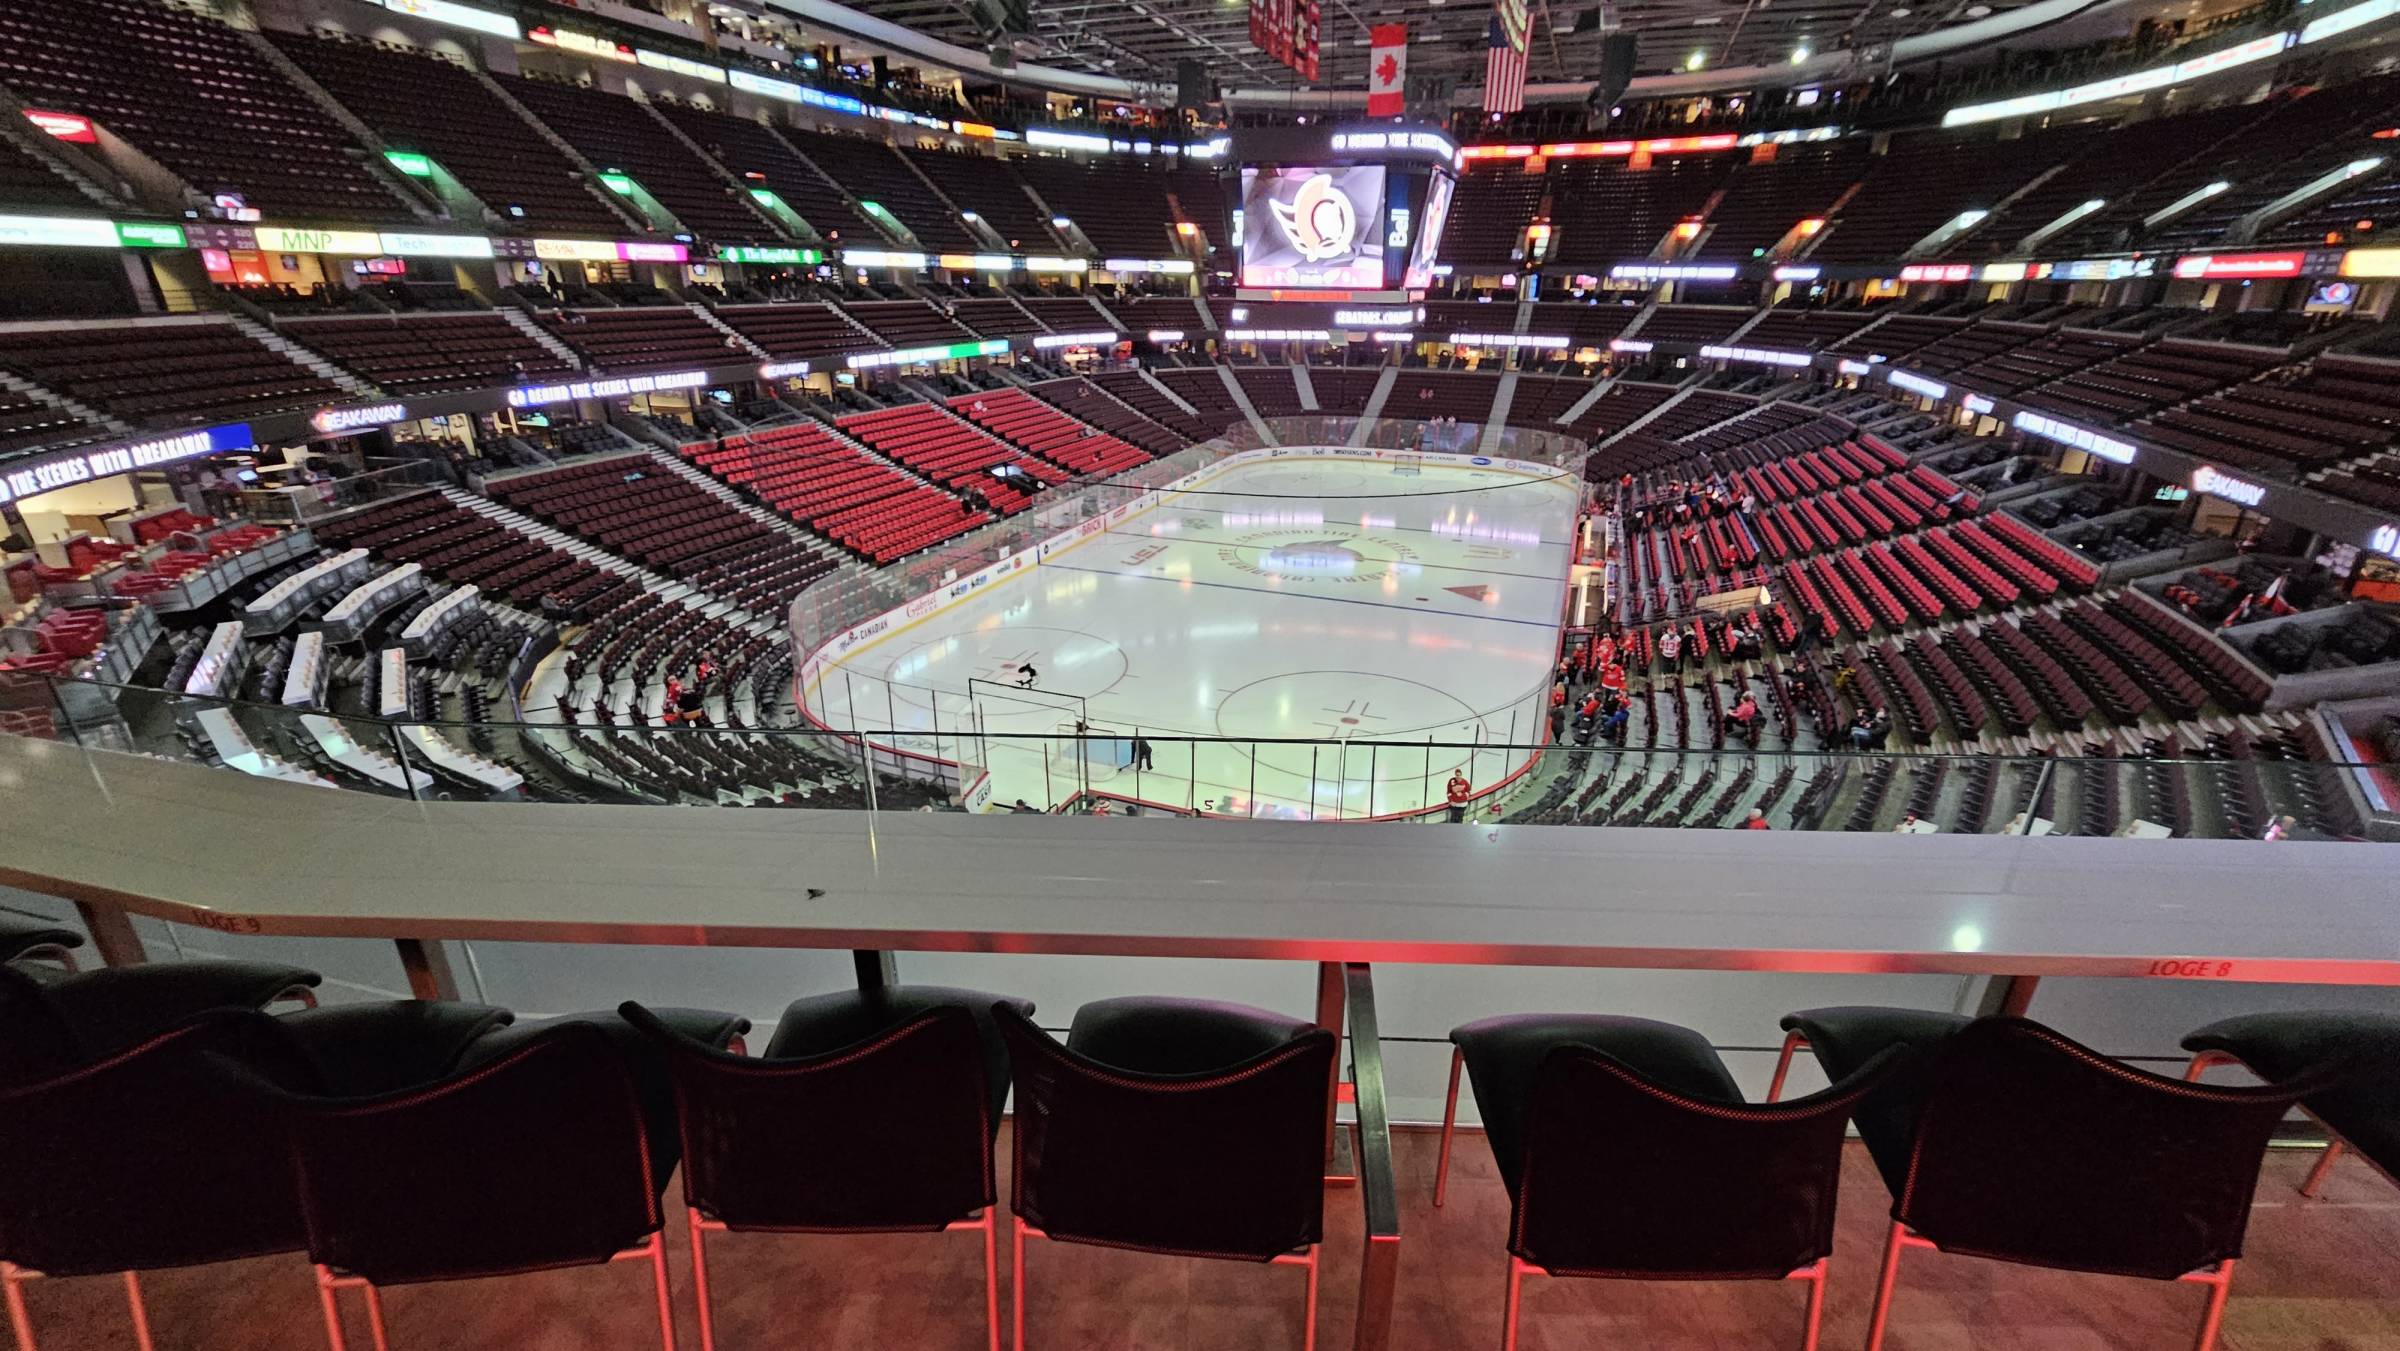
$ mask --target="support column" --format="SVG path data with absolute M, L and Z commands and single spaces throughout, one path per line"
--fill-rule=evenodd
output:
M 77 901 L 76 908 L 103 963 L 111 967 L 137 965 L 147 961 L 146 951 L 128 913 L 120 909 Z
M 413 997 L 422 1000 L 457 1000 L 461 994 L 446 951 L 439 940 L 403 938 L 394 940 Z

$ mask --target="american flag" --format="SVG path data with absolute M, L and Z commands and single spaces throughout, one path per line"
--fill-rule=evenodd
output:
M 1528 63 L 1530 20 L 1528 0 L 1495 0 L 1489 31 L 1483 102 L 1486 113 L 1513 113 L 1523 109 Z

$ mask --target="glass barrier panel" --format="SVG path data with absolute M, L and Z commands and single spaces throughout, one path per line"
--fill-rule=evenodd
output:
M 2388 791 L 2386 766 L 2298 759 L 2290 742 L 2260 740 L 2256 759 L 2192 759 L 1951 755 L 1641 744 L 1622 729 L 1572 729 L 1564 742 L 1549 741 L 1542 695 L 1515 706 L 1517 725 L 1535 724 L 1530 738 L 1437 727 L 1407 737 L 1222 738 L 1068 721 L 1047 731 L 991 731 L 967 703 L 931 699 L 909 725 L 662 726 L 639 722 L 384 718 L 349 710 L 357 696 L 344 692 L 335 711 L 39 676 L 13 678 L 5 733 L 207 764 L 230 772 L 421 800 L 791 807 L 875 811 L 1027 811 L 1334 822 L 1446 822 L 1454 780 L 1464 781 L 1464 818 L 1480 824 L 1744 829 L 1821 831 L 2270 839 L 2363 839 Z M 910 690 L 894 686 L 889 707 L 905 709 Z

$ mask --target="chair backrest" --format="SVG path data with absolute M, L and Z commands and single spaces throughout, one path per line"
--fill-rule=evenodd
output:
M 661 1189 L 634 1080 L 610 1036 L 591 1024 L 569 1023 L 542 1031 L 511 1052 L 432 1085 L 366 1099 L 318 1099 L 294 1104 L 292 1129 L 309 1250 L 315 1261 L 381 1285 L 502 1274 L 605 1261 L 659 1229 Z
M 951 1006 L 922 1011 L 849 1047 L 806 1058 L 765 1060 L 713 1050 L 668 1028 L 645 1009 L 628 1003 L 620 1014 L 665 1047 L 681 1132 L 685 1196 L 701 1212 L 736 1229 L 829 1230 L 936 1230 L 994 1203 L 993 1139 L 981 1040 L 968 1010 Z
M 1115 1069 L 1061 1046 L 1015 1010 L 1003 1007 L 995 1012 L 1009 1045 L 1015 1090 L 1013 1206 L 1017 1214 L 1055 1238 L 1178 1254 L 1264 1261 L 1321 1239 L 1326 1095 L 1337 1043 L 1330 1032 L 1315 1029 L 1237 1063 L 1189 1074 L 1144 1074 Z
M 1831 1252 L 1843 1138 L 1850 1108 L 1887 1078 L 1909 1053 L 1889 1048 L 1830 1088 L 1809 1097 L 1773 1104 L 1731 1103 L 1678 1091 L 1606 1053 L 1584 1045 L 1563 1045 L 1545 1056 L 1533 1088 L 1509 1241 L 1510 1252 L 1555 1274 L 1660 1278 L 1781 1278 Z
M 2164 1078 L 2116 1062 L 2034 1022 L 2015 1018 L 1984 1018 L 1959 1031 L 1930 1052 L 1906 1175 L 1893 1216 L 1946 1251 L 2077 1270 L 2170 1279 L 2238 1255 L 2265 1147 L 2277 1123 L 2296 1100 L 2336 1078 L 2337 1071 L 2259 1088 L 2223 1088 Z
M 14 965 L 0 963 L 0 1083 L 17 1084 L 39 1081 L 66 1073 L 85 1058 L 78 1038 L 39 980 Z
M 251 1009 L 205 1012 L 114 1056 L 49 1077 L 0 1087 L 0 1216 L 0 1258 L 53 1275 L 92 1274 L 210 1262 L 298 1249 L 304 1236 L 282 1122 L 283 1093 L 315 1090 L 315 1070 L 272 1019 Z

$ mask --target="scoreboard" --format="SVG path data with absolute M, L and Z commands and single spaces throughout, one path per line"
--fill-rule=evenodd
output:
M 1455 142 L 1437 129 L 1386 123 L 1352 127 L 1302 126 L 1237 130 L 1232 147 L 1239 171 L 1235 218 L 1239 245 L 1238 297 L 1256 301 L 1397 302 L 1421 298 L 1428 285 L 1455 188 L 1459 158 Z

